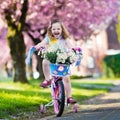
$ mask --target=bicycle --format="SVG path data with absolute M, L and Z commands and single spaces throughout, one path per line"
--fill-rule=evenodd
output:
M 51 83 L 51 89 L 52 101 L 48 103 L 45 105 L 42 104 L 40 107 L 40 111 L 43 115 L 44 111 L 45 113 L 46 107 L 53 106 L 54 106 L 54 111 L 57 117 L 60 117 L 62 114 L 64 110 L 65 104 L 65 91 L 63 81 L 62 81 L 64 76 L 65 76 L 69 74 L 70 65 L 60 64 L 56 64 L 50 63 L 50 72 L 52 76 Z M 78 106 L 74 106 L 73 108 L 75 113 L 76 112 L 78 111 Z M 80 57 L 78 61 L 77 60 L 77 65 L 80 64 Z M 82 55 L 80 50 L 79 53 L 81 55 Z

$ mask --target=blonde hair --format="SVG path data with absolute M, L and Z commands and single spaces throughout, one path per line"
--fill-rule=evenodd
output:
M 53 37 L 51 30 L 53 24 L 56 23 L 60 23 L 61 25 L 62 31 L 62 35 L 63 39 L 67 39 L 69 37 L 69 33 L 67 29 L 66 29 L 64 25 L 60 20 L 56 19 L 55 19 L 51 21 L 49 26 L 47 30 L 47 34 L 50 38 L 54 38 Z

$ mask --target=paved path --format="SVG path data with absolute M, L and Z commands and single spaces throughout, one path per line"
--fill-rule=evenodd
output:
M 74 113 L 70 111 L 64 114 L 60 117 L 51 116 L 46 118 L 40 119 L 43 120 L 120 120 L 120 81 L 115 82 L 116 85 L 113 87 L 111 89 L 109 93 L 101 95 L 84 102 L 82 105 L 79 105 L 79 109 L 78 113 Z M 65 108 L 68 109 L 70 108 Z

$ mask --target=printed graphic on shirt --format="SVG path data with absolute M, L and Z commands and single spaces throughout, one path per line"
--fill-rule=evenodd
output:
M 62 40 L 62 38 L 57 40 L 58 39 L 53 38 L 49 38 L 47 35 L 45 39 L 46 41 L 49 45 L 51 47 L 55 47 L 56 49 L 60 48 L 61 49 L 66 50 L 66 44 L 65 46 L 66 42 L 63 38 Z

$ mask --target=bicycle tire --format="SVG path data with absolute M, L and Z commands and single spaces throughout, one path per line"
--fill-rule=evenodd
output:
M 57 117 L 60 117 L 62 114 L 64 110 L 65 102 L 65 93 L 64 86 L 62 80 L 58 80 L 56 83 L 56 88 L 54 90 L 55 94 L 53 95 L 55 95 L 54 104 L 54 109 Z

